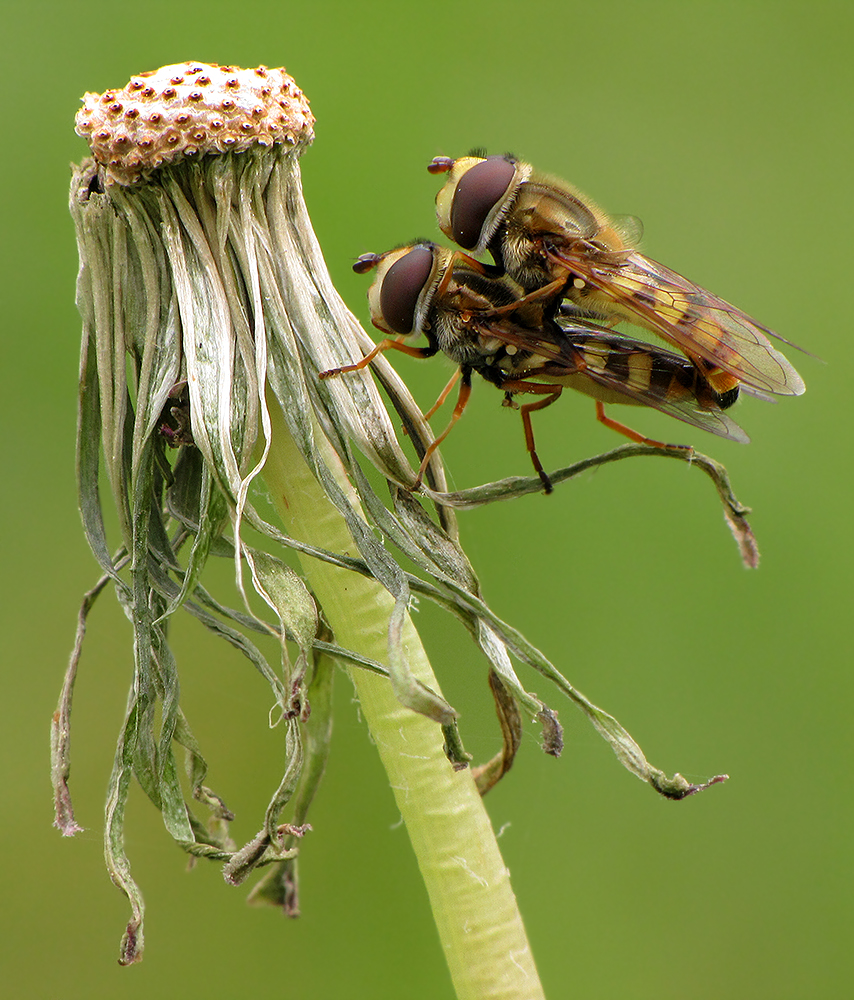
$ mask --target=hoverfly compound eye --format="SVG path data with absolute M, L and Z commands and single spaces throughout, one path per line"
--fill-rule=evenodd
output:
M 428 282 L 434 266 L 433 250 L 427 246 L 416 246 L 394 263 L 383 277 L 380 295 L 380 306 L 383 319 L 392 331 L 399 334 L 408 334 L 413 331 L 418 300 Z
M 490 156 L 470 167 L 460 179 L 455 190 L 451 211 L 451 236 L 458 245 L 467 250 L 473 250 L 478 246 L 489 215 L 504 197 L 516 174 L 516 164 L 503 156 Z

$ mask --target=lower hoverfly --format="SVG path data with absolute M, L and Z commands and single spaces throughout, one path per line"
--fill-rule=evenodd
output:
M 692 364 L 680 356 L 564 314 L 558 321 L 549 316 L 556 309 L 543 297 L 529 298 L 511 278 L 491 275 L 489 268 L 461 254 L 426 242 L 400 248 L 381 255 L 365 253 L 353 266 L 359 274 L 375 268 L 378 276 L 368 292 L 373 324 L 383 332 L 399 336 L 424 334 L 428 346 L 416 347 L 387 338 L 358 363 L 320 373 L 321 379 L 362 368 L 383 350 L 394 348 L 416 357 L 428 357 L 442 351 L 460 367 L 426 417 L 430 416 L 447 397 L 456 382 L 461 382 L 458 399 L 448 426 L 428 447 L 413 489 L 417 488 L 430 457 L 463 413 L 471 392 L 471 376 L 475 372 L 505 392 L 505 404 L 515 406 L 514 395 L 523 393 L 542 397 L 520 406 L 528 452 L 547 493 L 552 487 L 536 452 L 530 414 L 553 403 L 568 386 L 595 398 L 598 419 L 635 441 L 661 447 L 686 448 L 649 439 L 605 415 L 604 404 L 617 403 L 651 406 L 697 427 L 743 443 L 749 439 L 725 412 L 738 396 L 738 387 L 719 394 Z
M 761 393 L 796 395 L 804 392 L 804 383 L 790 363 L 768 340 L 774 333 L 722 299 L 632 248 L 633 226 L 608 217 L 595 204 L 567 183 L 540 173 L 510 155 L 484 157 L 473 154 L 463 158 L 435 157 L 427 170 L 450 175 L 435 199 L 440 229 L 466 251 L 478 254 L 489 251 L 500 271 L 508 273 L 529 294 L 557 295 L 572 303 L 583 315 L 614 323 L 625 320 L 651 330 L 681 350 L 697 366 L 713 389 L 722 394 L 740 383 Z

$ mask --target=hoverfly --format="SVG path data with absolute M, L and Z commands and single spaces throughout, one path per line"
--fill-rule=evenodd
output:
M 648 439 L 605 415 L 604 404 L 619 403 L 650 406 L 704 430 L 744 443 L 749 439 L 724 411 L 738 397 L 738 387 L 719 394 L 692 364 L 680 356 L 587 322 L 563 316 L 559 322 L 550 316 L 555 307 L 543 297 L 530 298 L 510 277 L 494 275 L 489 265 L 482 265 L 465 255 L 425 242 L 379 254 L 364 254 L 353 266 L 359 274 L 375 268 L 378 276 L 368 292 L 373 324 L 384 333 L 400 336 L 424 334 L 427 347 L 410 346 L 395 339 L 385 339 L 358 363 L 320 373 L 321 379 L 363 368 L 379 353 L 392 347 L 415 357 L 428 357 L 442 351 L 460 367 L 426 417 L 430 417 L 460 380 L 459 396 L 448 427 L 428 446 L 413 490 L 417 488 L 432 453 L 460 418 L 471 393 L 471 374 L 475 372 L 505 392 L 505 405 L 516 406 L 513 397 L 520 392 L 543 397 L 519 407 L 532 462 L 548 493 L 552 487 L 536 452 L 529 414 L 553 403 L 567 386 L 594 397 L 599 420 L 635 441 L 661 447 L 685 448 Z
M 651 330 L 681 350 L 698 368 L 714 391 L 723 394 L 740 383 L 761 393 L 800 395 L 805 389 L 802 378 L 767 338 L 777 335 L 725 301 L 634 249 L 630 232 L 570 185 L 538 172 L 510 155 L 484 157 L 472 155 L 457 160 L 437 156 L 428 167 L 429 172 L 450 174 L 436 198 L 439 228 L 467 252 L 478 254 L 489 251 L 499 269 L 512 277 L 530 295 L 556 296 L 569 301 L 579 314 L 612 323 L 628 321 Z

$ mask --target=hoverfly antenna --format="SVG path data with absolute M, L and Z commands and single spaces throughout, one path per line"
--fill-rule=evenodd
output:
M 375 268 L 381 259 L 381 255 L 374 253 L 366 253 L 359 256 L 352 266 L 352 269 L 359 274 L 364 274 Z
M 426 169 L 432 174 L 436 174 L 448 172 L 452 169 L 455 162 L 453 158 L 446 156 L 435 156 Z

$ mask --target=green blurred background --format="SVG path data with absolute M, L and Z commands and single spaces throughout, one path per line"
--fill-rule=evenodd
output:
M 658 766 L 698 781 L 725 770 L 732 781 L 681 804 L 667 803 L 625 772 L 578 714 L 539 678 L 524 678 L 563 715 L 568 747 L 559 762 L 540 754 L 533 729 L 512 772 L 488 798 L 549 998 L 833 998 L 850 996 L 851 431 L 849 382 L 852 188 L 852 4 L 729 2 L 350 3 L 166 2 L 103 8 L 36 1 L 4 10 L 3 56 L 7 141 L 2 167 L 4 309 L 3 408 L 4 821 L 0 945 L 7 996 L 42 998 L 228 997 L 261 994 L 323 998 L 451 998 L 450 984 L 409 844 L 345 678 L 339 685 L 333 756 L 302 857 L 302 919 L 249 908 L 211 864 L 191 872 L 142 794 L 132 794 L 126 845 L 148 905 L 146 960 L 129 970 L 115 964 L 127 907 L 101 866 L 100 814 L 130 671 L 130 630 L 110 595 L 94 611 L 76 698 L 73 791 L 84 834 L 65 842 L 52 827 L 46 740 L 82 594 L 97 578 L 76 515 L 73 469 L 78 320 L 73 303 L 76 253 L 67 207 L 68 163 L 86 155 L 72 122 L 82 92 L 124 85 L 132 73 L 187 59 L 286 66 L 313 102 L 318 140 L 302 161 L 307 201 L 338 288 L 365 321 L 365 281 L 349 271 L 356 255 L 435 232 L 429 159 L 479 146 L 516 153 L 572 181 L 610 211 L 636 214 L 646 222 L 645 251 L 747 310 L 828 362 L 790 353 L 808 383 L 807 395 L 771 406 L 747 399 L 735 413 L 754 441 L 747 448 L 692 431 L 694 444 L 727 464 L 739 497 L 750 506 L 764 561 L 757 573 L 743 570 L 709 482 L 682 464 L 651 459 L 607 467 L 555 492 L 461 515 L 463 538 L 494 608 L 544 650 L 583 692 L 618 716 Z M 243 661 L 182 620 L 175 629 L 187 710 L 212 764 L 211 782 L 237 812 L 236 837 L 252 836 L 280 769 L 281 733 L 267 729 L 268 693 Z M 482 760 L 500 744 L 482 662 L 460 629 L 424 605 L 418 618 L 445 692 L 461 710 L 465 744 Z M 483 383 L 444 452 L 457 487 L 530 471 L 518 420 Z M 582 397 L 566 398 L 536 418 L 539 452 L 553 469 L 618 443 Z M 448 376 L 449 365 L 393 359 L 426 408 Z M 672 436 L 676 426 L 657 413 L 631 414 L 640 430 Z

